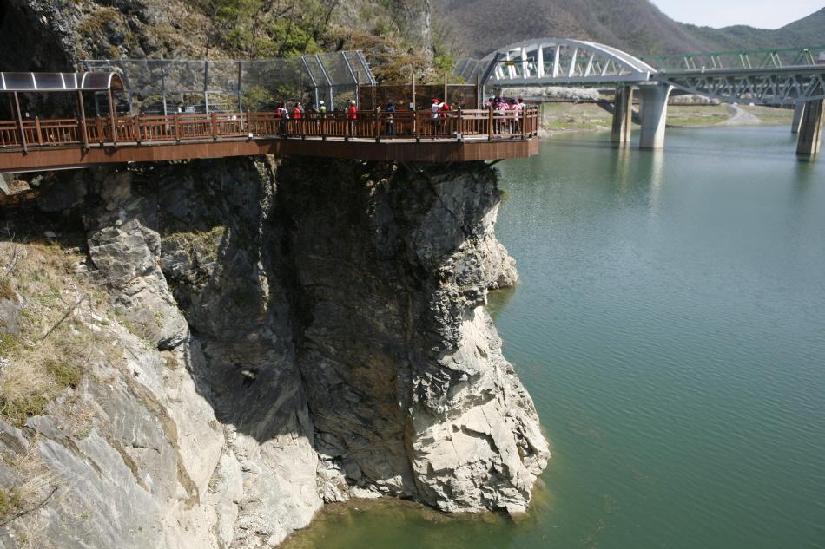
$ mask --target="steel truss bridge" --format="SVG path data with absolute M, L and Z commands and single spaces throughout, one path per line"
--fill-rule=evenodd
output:
M 600 43 L 566 39 L 546 38 L 517 43 L 499 50 L 480 60 L 464 59 L 457 64 L 454 72 L 465 79 L 490 88 L 552 87 L 597 87 L 661 83 L 688 93 L 714 98 L 730 103 L 745 102 L 773 106 L 787 106 L 825 98 L 825 47 L 701 53 L 639 58 Z
M 825 47 L 698 53 L 642 58 L 635 57 L 615 48 L 594 42 L 567 39 L 543 38 L 516 43 L 494 52 L 482 60 L 464 59 L 456 65 L 454 72 L 465 79 L 477 82 L 481 94 L 486 95 L 486 88 L 497 89 L 535 87 L 612 87 L 617 90 L 613 124 L 613 141 L 623 143 L 629 141 L 633 90 L 638 90 L 641 101 L 642 130 L 639 143 L 642 148 L 659 148 L 663 146 L 668 98 L 673 90 L 720 100 L 729 103 L 749 103 L 778 107 L 795 106 L 795 113 L 792 131 L 799 134 L 797 153 L 802 156 L 814 156 L 821 148 L 825 91 Z

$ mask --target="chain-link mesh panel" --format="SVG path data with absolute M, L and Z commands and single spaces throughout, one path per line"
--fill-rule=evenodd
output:
M 478 108 L 477 101 L 477 87 L 472 85 L 460 85 L 450 84 L 446 86 L 442 85 L 425 85 L 417 84 L 415 88 L 415 110 L 425 110 L 431 108 L 433 98 L 444 100 L 455 109 L 460 107 L 465 109 Z M 393 103 L 396 108 L 409 108 L 413 98 L 413 88 L 411 84 L 397 84 L 361 88 L 361 103 L 362 109 L 374 109 L 378 107 L 385 109 L 389 103 Z
M 87 70 L 114 71 L 122 75 L 133 112 L 156 113 L 181 112 L 216 112 L 240 110 L 267 110 L 282 102 L 301 102 L 313 105 L 324 99 L 330 111 L 335 107 L 343 108 L 345 102 L 358 99 L 358 87 L 376 83 L 362 53 L 354 51 L 319 54 L 287 59 L 267 59 L 247 61 L 221 60 L 144 60 L 133 59 L 111 60 L 88 60 L 81 63 Z

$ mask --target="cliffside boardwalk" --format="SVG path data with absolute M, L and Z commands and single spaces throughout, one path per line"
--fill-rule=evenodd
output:
M 111 163 L 194 159 L 273 154 L 277 156 L 296 155 L 369 160 L 439 162 L 453 162 L 526 157 L 538 153 L 538 108 L 532 107 L 504 111 L 457 108 L 433 118 L 430 110 L 360 110 L 354 120 L 345 112 L 305 113 L 299 118 L 283 118 L 275 112 L 219 112 L 154 115 L 116 113 L 116 95 L 126 91 L 119 73 L 0 73 L 0 91 L 11 97 L 16 120 L 0 121 L 0 172 L 18 172 L 66 168 Z M 20 108 L 20 93 L 74 93 L 76 117 L 55 119 L 24 118 Z M 87 117 L 85 102 L 89 94 L 106 98 L 105 115 Z

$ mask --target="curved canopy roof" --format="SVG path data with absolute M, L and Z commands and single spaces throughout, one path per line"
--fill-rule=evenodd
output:
M 84 90 L 92 91 L 111 90 L 117 91 L 124 89 L 123 82 L 119 74 L 115 72 L 52 73 L 20 72 L 0 72 L 0 92 L 50 92 Z

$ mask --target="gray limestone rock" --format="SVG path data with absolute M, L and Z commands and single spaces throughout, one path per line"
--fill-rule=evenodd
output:
M 446 511 L 475 512 L 485 510 L 525 511 L 532 487 L 550 455 L 530 398 L 502 354 L 496 331 L 483 307 L 488 289 L 512 284 L 516 279 L 514 264 L 492 233 L 499 201 L 495 171 L 481 163 L 445 171 L 428 168 L 295 161 L 282 167 L 279 175 L 292 183 L 282 190 L 281 212 L 292 217 L 288 244 L 297 274 L 297 303 L 304 308 L 298 355 L 317 434 L 331 460 L 348 460 L 360 476 L 347 481 L 380 493 L 413 497 Z M 324 468 L 325 481 L 337 477 Z

